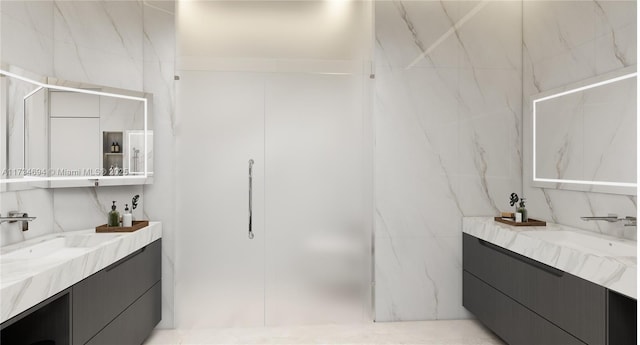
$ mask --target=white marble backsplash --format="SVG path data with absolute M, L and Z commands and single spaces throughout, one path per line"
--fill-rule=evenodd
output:
M 390 321 L 467 318 L 471 315 L 461 306 L 461 216 L 494 214 L 508 208 L 508 195 L 521 189 L 521 2 L 403 1 L 377 1 L 375 14 L 376 44 L 374 111 L 375 133 L 375 299 L 376 321 Z
M 116 201 L 117 211 L 122 213 L 127 203 L 131 210 L 132 198 L 136 195 L 141 195 L 137 209 L 132 211 L 134 219 L 149 219 L 143 212 L 143 206 L 146 201 L 142 190 L 142 186 L 113 186 L 115 187 L 63 188 L 53 189 L 53 215 L 54 213 L 53 226 L 55 232 L 68 231 L 90 228 L 107 223 L 107 214 L 111 209 L 112 201 Z
M 533 95 L 577 82 L 630 66 L 635 66 L 637 61 L 636 50 L 636 1 L 523 1 L 523 99 L 527 101 L 523 105 L 524 115 L 532 111 L 528 99 Z M 530 153 L 524 160 L 523 194 L 528 200 L 528 210 L 531 217 L 619 237 L 636 239 L 636 227 L 624 227 L 622 223 L 586 222 L 580 220 L 580 216 L 600 216 L 614 213 L 623 216 L 635 216 L 637 212 L 637 197 L 620 195 L 562 190 L 531 187 L 532 174 Z M 531 152 L 531 142 L 525 134 L 524 151 Z M 530 123 L 525 123 L 523 130 L 527 134 L 532 130 Z
M 19 223 L 4 223 L 0 224 L 0 246 L 4 246 L 47 234 L 53 232 L 53 194 L 51 190 L 43 189 L 36 189 L 27 191 L 13 192 L 6 192 L 0 193 L 0 215 L 5 216 L 11 211 L 29 212 L 29 216 L 33 216 L 37 218 L 29 223 L 29 231 L 22 232 Z

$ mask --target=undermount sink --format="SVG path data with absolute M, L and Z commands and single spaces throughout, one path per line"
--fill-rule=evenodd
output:
M 612 238 L 595 236 L 572 231 L 524 231 L 523 234 L 545 241 L 551 242 L 568 247 L 588 252 L 595 255 L 602 256 L 623 256 L 627 257 L 631 256 L 635 257 L 637 253 L 636 245 L 634 244 Z
M 89 248 L 97 246 L 118 236 L 118 234 L 100 234 L 99 236 L 86 234 L 87 235 L 80 235 L 62 236 L 54 237 L 45 241 L 39 242 L 32 245 L 4 253 L 0 255 L 0 259 L 4 260 L 27 259 L 34 259 L 48 257 L 64 256 L 65 257 L 77 255 L 84 253 Z

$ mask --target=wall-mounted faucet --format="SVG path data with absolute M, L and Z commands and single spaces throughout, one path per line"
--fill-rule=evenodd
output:
M 22 231 L 26 231 L 29 229 L 28 222 L 32 221 L 36 219 L 36 217 L 29 217 L 27 213 L 15 211 L 11 211 L 8 213 L 8 217 L 4 217 L 0 216 L 0 224 L 3 223 L 8 222 L 10 223 L 21 222 L 22 227 Z
M 591 216 L 581 217 L 581 220 L 586 221 L 601 221 L 614 222 L 623 221 L 627 222 L 623 225 L 625 226 L 636 226 L 637 224 L 637 218 L 632 216 L 630 216 L 620 217 L 615 214 L 610 214 L 607 216 Z

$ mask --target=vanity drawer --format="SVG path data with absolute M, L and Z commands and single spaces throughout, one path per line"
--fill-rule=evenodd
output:
M 606 289 L 602 287 L 577 277 L 469 235 L 463 233 L 463 268 L 489 285 L 588 344 L 606 344 Z
M 122 345 L 141 345 L 161 319 L 161 283 L 157 282 L 155 285 L 136 301 L 114 320 L 110 323 L 86 344 L 89 345 L 111 345 L 115 344 Z
M 491 329 L 507 343 L 513 345 L 584 345 L 583 342 L 563 330 L 482 281 L 468 272 L 463 271 L 463 306 L 473 313 L 481 322 Z
M 73 315 L 73 345 L 84 344 L 95 335 L 161 279 L 161 240 L 158 240 L 135 252 L 73 286 L 73 301 L 72 305 Z

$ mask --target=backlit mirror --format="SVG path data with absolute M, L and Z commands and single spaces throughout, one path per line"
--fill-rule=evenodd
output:
M 534 96 L 532 100 L 533 155 L 533 185 L 540 187 L 635 195 L 637 183 L 636 179 L 637 136 L 636 71 L 628 68 L 617 72 Z
M 140 184 L 151 183 L 153 174 L 153 132 L 149 129 L 151 125 L 150 106 L 151 95 L 140 92 L 66 81 L 50 78 L 37 80 L 12 71 L 0 70 L 2 83 L 0 91 L 2 97 L 3 141 L 6 145 L 2 159 L 3 173 L 0 183 L 30 187 L 65 187 Z

